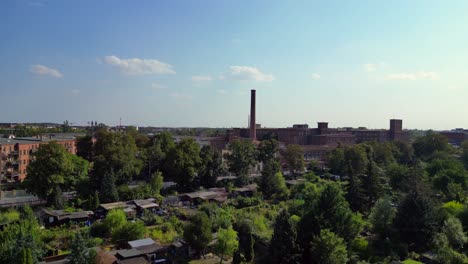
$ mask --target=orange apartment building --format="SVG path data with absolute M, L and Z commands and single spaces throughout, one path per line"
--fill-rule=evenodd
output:
M 76 154 L 76 146 L 74 137 L 66 138 L 61 138 L 50 136 L 36 136 L 38 137 L 16 138 L 0 138 L 0 183 L 7 183 L 22 182 L 27 176 L 27 167 L 32 161 L 34 152 L 38 149 L 40 145 L 55 141 L 66 148 L 69 153 Z

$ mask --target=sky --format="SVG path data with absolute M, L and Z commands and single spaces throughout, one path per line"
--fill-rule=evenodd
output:
M 232 0 L 90 1 L 4 0 L 0 4 L 0 122 L 62 122 L 66 120 L 75 124 L 84 124 L 92 120 L 116 126 L 120 118 L 125 125 L 187 127 L 246 127 L 248 122 L 251 89 L 257 89 L 257 122 L 266 127 L 284 127 L 305 123 L 314 128 L 319 121 L 328 121 L 330 127 L 351 127 L 388 128 L 390 118 L 402 118 L 404 128 L 437 129 L 468 128 L 468 15 L 468 1 L 412 0 L 376 1 L 310 1 Z

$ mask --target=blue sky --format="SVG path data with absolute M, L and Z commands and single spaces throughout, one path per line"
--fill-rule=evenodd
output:
M 250 89 L 257 89 L 257 121 L 267 127 L 285 127 L 297 123 L 307 123 L 313 127 L 319 121 L 328 121 L 332 127 L 361 126 L 372 128 L 386 128 L 390 118 L 403 118 L 405 128 L 444 129 L 468 126 L 468 49 L 468 1 L 216 1 L 85 1 L 7 0 L 0 3 L 0 60 L 0 122 L 70 121 L 81 125 L 92 119 L 112 125 L 118 124 L 120 116 L 125 124 L 164 126 L 201 126 L 220 127 L 247 126 Z

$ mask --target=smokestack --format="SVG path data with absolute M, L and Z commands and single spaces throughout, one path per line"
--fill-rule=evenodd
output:
M 256 139 L 256 92 L 255 90 L 251 90 L 251 99 L 250 118 L 250 138 L 252 139 Z

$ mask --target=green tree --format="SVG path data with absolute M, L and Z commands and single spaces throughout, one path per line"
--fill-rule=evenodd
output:
M 127 134 L 103 132 L 95 135 L 96 141 L 94 148 L 94 168 L 93 175 L 97 189 L 100 189 L 101 177 L 107 173 L 113 171 L 117 185 L 128 183 L 132 178 L 134 176 L 139 174 L 141 170 L 142 164 L 141 160 L 137 158 L 137 152 L 138 150 L 134 138 Z
M 151 190 L 153 195 L 159 195 L 163 187 L 163 176 L 161 172 L 160 171 L 156 171 L 152 176 L 150 180 L 150 184 Z
M 440 152 L 446 152 L 449 150 L 448 139 L 444 136 L 440 134 L 432 132 L 429 132 L 427 135 L 417 138 L 413 145 L 414 151 L 416 156 L 421 159 L 426 160 L 430 159 L 432 155 L 439 151 Z
M 199 212 L 194 215 L 191 219 L 190 223 L 185 226 L 184 233 L 184 238 L 192 248 L 196 251 L 197 255 L 204 254 L 204 250 L 208 244 L 212 241 L 211 225 L 210 220 L 207 215 L 203 212 Z
M 409 172 L 409 168 L 402 164 L 394 163 L 390 165 L 389 165 L 387 169 L 386 173 L 389 178 L 389 183 L 391 187 L 395 190 L 406 190 L 405 186 L 407 182 L 405 182 Z
M 0 263 L 13 264 L 20 262 L 21 263 L 39 263 L 42 258 L 43 252 L 42 248 L 43 244 L 41 240 L 42 230 L 32 210 L 29 206 L 24 206 L 21 211 L 21 216 L 19 221 L 6 225 L 0 233 Z
M 106 203 L 115 202 L 119 200 L 119 196 L 118 191 L 116 185 L 116 178 L 112 169 L 109 171 L 105 172 L 104 176 L 102 180 L 101 186 L 99 194 L 100 194 L 100 200 L 104 203 Z
M 222 164 L 222 157 L 219 152 L 212 147 L 208 145 L 202 147 L 200 154 L 201 161 L 201 165 L 198 174 L 200 178 L 200 183 L 203 187 L 207 188 L 211 188 L 216 186 L 217 177 L 222 175 L 224 171 Z
M 423 249 L 428 245 L 428 241 L 431 241 L 432 235 L 436 226 L 436 221 L 433 204 L 429 198 L 418 190 L 413 190 L 412 192 L 408 193 L 398 206 L 398 210 L 394 222 L 394 227 L 399 231 L 401 239 L 410 245 L 414 245 L 415 249 Z
M 76 146 L 77 150 L 76 155 L 90 162 L 92 161 L 93 157 L 93 140 L 92 136 L 88 135 L 80 137 L 79 136 L 76 140 Z
M 383 188 L 380 180 L 380 176 L 378 170 L 377 172 L 377 167 L 374 163 L 374 154 L 372 148 L 368 148 L 367 151 L 368 162 L 366 174 L 363 178 L 362 185 L 366 195 L 368 208 L 369 210 L 380 197 L 382 194 Z
M 407 165 L 411 163 L 414 157 L 414 150 L 411 145 L 405 142 L 399 141 L 394 141 L 393 144 L 394 146 L 393 151 L 393 155 L 398 163 Z
M 348 257 L 347 253 L 346 246 L 343 239 L 327 229 L 323 229 L 325 230 L 321 230 L 319 235 L 314 237 L 311 243 L 311 247 L 310 252 L 311 260 L 310 258 L 311 263 L 324 264 L 340 264 L 348 262 Z
M 354 214 L 345 199 L 339 184 L 330 182 L 325 184 L 321 189 L 318 195 L 313 201 L 306 204 L 305 207 L 305 213 L 300 223 L 300 239 L 301 243 L 304 248 L 308 247 L 308 243 L 311 241 L 312 237 L 318 235 L 322 229 L 329 229 L 347 241 L 352 240 L 360 231 L 363 225 L 363 222 L 359 214 Z
M 217 233 L 217 242 L 215 246 L 215 251 L 219 254 L 221 255 L 220 260 L 220 264 L 222 263 L 224 257 L 227 256 L 232 256 L 237 249 L 238 249 L 239 243 L 237 235 L 237 232 L 231 227 L 230 227 L 226 229 L 219 229 Z
M 127 222 L 126 216 L 124 211 L 120 209 L 112 209 L 114 210 L 110 210 L 103 221 L 104 225 L 111 235 L 113 236 L 115 232 L 123 227 Z
M 229 171 L 236 175 L 239 178 L 238 183 L 239 186 L 245 185 L 247 183 L 247 179 L 249 172 L 250 167 L 256 164 L 255 156 L 256 158 L 256 152 L 254 146 L 251 141 L 247 140 L 234 140 L 228 147 L 230 153 L 226 155 Z
M 257 153 L 257 160 L 260 162 L 266 163 L 268 161 L 274 159 L 276 154 L 279 150 L 279 144 L 277 140 L 273 139 L 268 139 L 270 140 L 262 140 L 258 148 Z
M 201 163 L 200 154 L 200 149 L 198 144 L 191 138 L 187 138 L 182 140 L 168 153 L 166 163 L 165 163 L 167 175 L 172 175 L 179 189 L 185 191 L 190 190 L 194 188 L 194 181 L 197 171 L 197 170 Z
M 349 202 L 350 206 L 351 209 L 356 212 L 357 211 L 364 211 L 365 203 L 365 197 L 364 190 L 363 190 L 361 177 L 360 176 L 355 174 L 352 168 L 351 163 L 352 162 L 348 161 L 348 176 L 349 178 L 347 182 L 345 198 Z
M 449 217 L 448 219 L 444 221 L 444 225 L 443 226 L 442 231 L 446 236 L 448 240 L 449 245 L 453 248 L 457 249 L 462 248 L 465 243 L 467 243 L 468 239 L 466 235 L 463 230 L 462 224 L 461 224 L 460 220 L 454 217 Z
M 345 155 L 345 151 L 343 147 L 339 146 L 333 150 L 328 154 L 327 159 L 327 163 L 329 166 L 332 172 L 339 175 L 345 175 L 348 170 L 348 163 L 346 162 Z
M 296 225 L 292 222 L 291 217 L 287 210 L 283 209 L 276 218 L 274 228 L 272 239 L 271 238 L 269 249 L 270 263 L 296 263 L 297 259 L 298 247 L 296 243 L 297 235 Z
M 87 206 L 89 210 L 93 210 L 93 211 L 98 208 L 100 204 L 99 198 L 99 194 L 96 190 L 93 195 L 89 195 L 88 200 L 88 206 Z
M 288 166 L 289 170 L 293 173 L 297 171 L 301 171 L 303 170 L 305 165 L 304 160 L 304 151 L 302 147 L 299 145 L 291 144 L 287 146 L 285 152 L 284 150 L 283 156 Z
M 381 239 L 384 239 L 390 235 L 391 228 L 396 214 L 396 208 L 392 207 L 391 201 L 387 196 L 378 200 L 373 207 L 369 216 L 369 220 L 371 223 L 373 232 L 379 235 Z
M 284 178 L 280 171 L 280 165 L 278 161 L 272 159 L 267 161 L 264 165 L 262 172 L 262 176 L 260 180 L 260 189 L 267 199 L 279 199 L 279 200 L 287 198 L 288 194 L 288 190 L 286 186 Z
M 366 149 L 363 145 L 360 144 L 356 145 L 350 146 L 345 149 L 345 159 L 347 163 L 346 164 L 351 167 L 352 171 L 356 174 L 358 175 L 362 173 L 365 173 L 368 167 L 368 159 Z
M 249 262 L 253 260 L 254 256 L 254 243 L 255 241 L 253 236 L 252 223 L 251 221 L 246 219 L 241 219 L 243 220 L 240 220 L 234 224 L 234 229 L 238 232 L 239 242 L 238 253 L 238 257 L 239 261 L 242 255 L 243 259 L 247 262 Z
M 67 263 L 74 264 L 94 264 L 95 262 L 95 254 L 93 254 L 92 250 L 88 248 L 86 239 L 83 238 L 80 232 L 77 232 L 74 236 L 70 247 L 69 262 Z
M 143 238 L 146 232 L 146 229 L 144 225 L 141 221 L 136 221 L 138 222 L 127 222 L 113 232 L 112 237 L 112 241 L 115 243 L 123 244 L 126 242 Z
M 61 189 L 69 189 L 76 182 L 78 178 L 84 177 L 87 172 L 87 162 L 81 158 L 75 157 L 71 154 L 67 152 L 65 148 L 54 141 L 52 141 L 47 144 L 40 145 L 39 150 L 34 154 L 35 158 L 28 167 L 28 177 L 23 181 L 27 191 L 36 195 L 40 198 L 46 200 L 49 204 L 60 208 L 60 205 L 56 203 L 58 194 L 61 193 Z
M 461 147 L 462 145 L 462 160 L 466 168 L 468 169 L 468 140 L 464 141 L 463 140 Z

